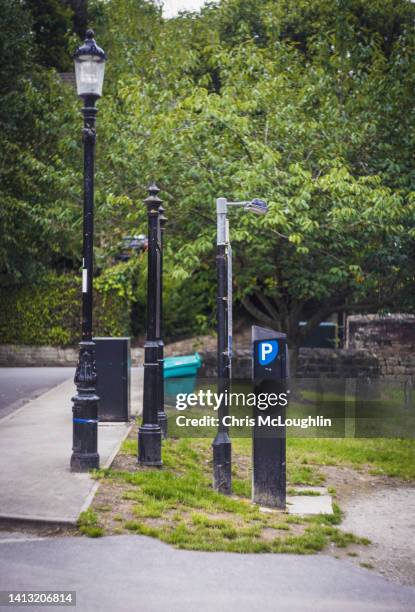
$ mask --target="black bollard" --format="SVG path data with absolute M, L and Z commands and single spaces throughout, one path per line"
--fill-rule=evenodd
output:
M 161 202 L 157 195 L 159 191 L 158 187 L 154 184 L 149 187 L 149 197 L 145 200 L 148 216 L 148 272 L 147 295 L 147 339 L 144 347 L 145 351 L 143 392 L 143 413 L 142 422 L 138 432 L 138 461 L 141 465 L 160 467 L 162 463 L 161 456 L 161 430 L 158 420 L 158 415 L 160 392 L 160 367 L 158 359 L 159 355 L 160 321 L 159 315 L 158 282 L 160 250 L 159 237 L 159 209 Z
M 162 205 L 159 208 L 159 249 L 160 255 L 159 259 L 158 284 L 158 314 L 159 320 L 158 324 L 159 336 L 158 340 L 159 344 L 158 349 L 159 379 L 158 394 L 158 421 L 160 426 L 163 440 L 167 438 L 168 428 L 168 420 L 164 405 L 164 353 L 163 330 L 163 273 L 164 241 L 164 230 L 167 220 L 164 214 L 165 210 Z

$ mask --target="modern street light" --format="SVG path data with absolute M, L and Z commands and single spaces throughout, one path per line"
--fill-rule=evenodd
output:
M 159 284 L 158 290 L 159 308 L 158 310 L 160 322 L 159 323 L 159 332 L 160 332 L 158 353 L 159 373 L 158 421 L 160 426 L 163 439 L 167 438 L 168 426 L 168 419 L 164 407 L 164 352 L 163 329 L 163 268 L 164 246 L 164 230 L 167 222 L 167 218 L 164 214 L 165 210 L 162 204 L 159 208 L 160 247 L 159 272 L 158 282 Z
M 158 196 L 160 189 L 153 183 L 148 189 L 149 195 L 145 201 L 148 217 L 148 269 L 147 292 L 147 337 L 145 346 L 143 401 L 143 411 L 142 422 L 138 432 L 138 461 L 141 465 L 158 467 L 162 465 L 161 454 L 161 444 L 162 434 L 158 419 L 160 404 L 160 380 L 159 345 L 161 336 L 160 331 L 160 284 L 159 280 L 160 270 L 160 234 L 159 211 L 162 201 Z
M 218 198 L 216 202 L 217 224 L 217 347 L 218 373 L 218 391 L 219 397 L 225 398 L 231 377 L 232 341 L 232 251 L 229 236 L 229 224 L 227 213 L 229 207 L 240 207 L 257 214 L 266 214 L 268 210 L 267 204 L 262 200 L 256 199 L 238 202 L 228 202 L 226 198 Z M 213 486 L 215 490 L 225 494 L 230 494 L 232 489 L 231 480 L 231 442 L 229 436 L 229 428 L 223 424 L 223 419 L 229 413 L 226 401 L 222 399 L 218 411 L 219 424 L 217 434 L 212 444 L 213 452 Z
M 106 56 L 103 50 L 96 45 L 93 30 L 87 30 L 85 42 L 76 50 L 74 56 L 77 92 L 84 102 L 82 112 L 84 119 L 83 137 L 84 151 L 84 193 L 83 216 L 83 251 L 82 274 L 82 339 L 79 345 L 79 357 L 74 380 L 77 388 L 76 394 L 73 398 L 73 451 L 70 464 L 72 472 L 82 472 L 99 467 L 99 456 L 97 448 L 98 428 L 98 404 L 99 398 L 96 393 L 96 384 L 97 380 L 95 360 L 95 345 L 92 339 L 92 301 L 93 279 L 93 225 L 94 203 L 94 166 L 96 131 L 95 133 L 95 122 L 97 111 L 95 104 L 102 93 Z

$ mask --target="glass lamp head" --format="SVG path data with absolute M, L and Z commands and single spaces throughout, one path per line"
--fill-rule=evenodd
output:
M 91 96 L 97 98 L 101 97 L 103 86 L 106 56 L 104 51 L 96 43 L 94 39 L 94 34 L 93 30 L 87 30 L 84 43 L 77 49 L 74 55 L 75 71 L 77 90 L 78 96 L 83 97 Z

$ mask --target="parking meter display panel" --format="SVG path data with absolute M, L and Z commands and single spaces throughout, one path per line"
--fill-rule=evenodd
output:
M 288 375 L 287 343 L 285 334 L 257 326 L 252 326 L 253 358 L 253 375 L 254 381 L 265 379 L 277 380 L 282 379 L 286 379 Z

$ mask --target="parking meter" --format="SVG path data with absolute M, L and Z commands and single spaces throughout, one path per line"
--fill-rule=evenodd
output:
M 253 451 L 253 487 L 252 496 L 254 502 L 263 505 L 285 509 L 286 503 L 286 439 L 285 424 L 286 407 L 288 403 L 287 381 L 288 375 L 288 355 L 286 334 L 257 326 L 252 326 L 252 343 L 253 365 L 252 375 L 255 398 L 253 413 L 255 423 L 252 429 Z

